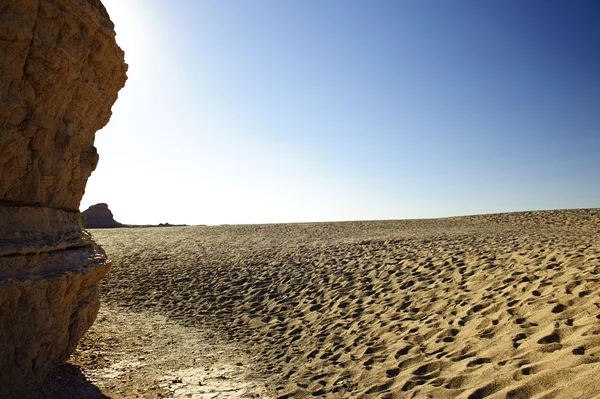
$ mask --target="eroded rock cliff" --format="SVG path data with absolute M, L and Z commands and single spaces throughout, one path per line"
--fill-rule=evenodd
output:
M 3 0 L 0 5 L 0 368 L 0 397 L 13 395 L 25 386 L 31 386 L 42 381 L 53 368 L 67 359 L 84 333 L 94 321 L 99 306 L 97 284 L 108 271 L 109 264 L 104 253 L 82 229 L 81 218 L 78 208 L 88 178 L 97 165 L 98 157 L 94 144 L 95 132 L 107 123 L 111 115 L 110 110 L 126 80 L 126 67 L 123 51 L 116 45 L 114 28 L 104 7 L 98 0 Z

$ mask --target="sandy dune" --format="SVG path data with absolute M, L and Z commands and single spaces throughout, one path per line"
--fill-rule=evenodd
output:
M 147 312 L 168 317 L 171 322 L 191 328 L 207 328 L 227 334 L 228 340 L 249 352 L 256 370 L 266 376 L 275 397 L 484 398 L 600 398 L 600 209 L 502 214 L 431 220 L 143 229 L 92 230 L 95 237 L 112 257 L 113 268 L 103 285 L 103 300 L 110 306 L 120 306 L 137 313 Z

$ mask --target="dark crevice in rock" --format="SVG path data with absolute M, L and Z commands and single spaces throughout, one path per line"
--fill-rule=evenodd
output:
M 0 206 L 9 207 L 26 207 L 43 208 L 54 209 L 63 211 L 68 212 L 78 213 L 80 211 L 76 208 L 70 208 L 55 206 L 48 206 L 40 202 L 35 202 L 19 201 L 0 199 Z M 0 233 L 1 235 L 1 230 Z

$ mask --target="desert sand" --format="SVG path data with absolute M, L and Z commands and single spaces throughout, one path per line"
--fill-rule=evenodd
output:
M 600 398 L 600 209 L 514 213 L 422 220 L 101 230 L 90 231 L 114 261 L 111 271 L 100 287 L 104 309 L 72 361 L 108 397 L 259 397 L 290 398 L 316 397 L 347 398 Z M 226 388 L 211 386 L 216 380 L 225 381 Z M 177 384 L 189 387 L 179 392 Z M 111 350 L 111 339 L 119 341 Z

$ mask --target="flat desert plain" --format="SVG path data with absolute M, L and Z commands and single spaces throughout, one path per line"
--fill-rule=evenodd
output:
M 104 393 L 112 397 L 422 398 L 600 398 L 600 209 L 495 214 L 441 219 L 325 223 L 91 230 L 113 261 L 112 269 L 102 285 L 103 310 L 73 360 Z M 160 374 L 165 370 L 176 370 L 172 376 Z

